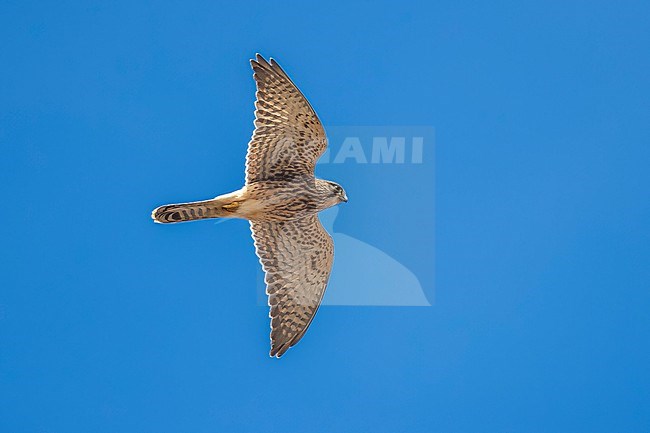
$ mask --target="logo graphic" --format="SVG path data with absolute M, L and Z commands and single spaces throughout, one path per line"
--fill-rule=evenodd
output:
M 353 127 L 326 127 L 329 143 L 328 150 L 317 163 L 316 176 L 341 183 L 348 194 L 349 202 L 320 212 L 320 221 L 334 240 L 335 256 L 329 283 L 322 305 L 377 306 L 431 306 L 434 296 L 434 128 L 425 126 Z M 260 269 L 258 276 L 258 302 L 266 306 L 264 275 Z

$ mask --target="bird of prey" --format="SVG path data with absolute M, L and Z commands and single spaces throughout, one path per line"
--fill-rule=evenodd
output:
M 209 200 L 161 206 L 152 211 L 152 218 L 159 223 L 175 223 L 210 218 L 241 218 L 249 220 L 256 251 L 264 271 L 271 322 L 271 357 L 280 357 L 304 336 L 321 302 L 330 275 L 333 259 L 333 241 L 319 221 L 318 212 L 348 200 L 345 191 L 337 183 L 315 178 L 314 169 L 316 162 L 326 149 L 327 141 L 324 129 L 314 110 L 301 92 L 274 59 L 265 60 L 259 53 L 251 63 L 257 88 L 255 107 L 255 128 L 247 150 L 245 170 L 245 184 L 241 189 Z

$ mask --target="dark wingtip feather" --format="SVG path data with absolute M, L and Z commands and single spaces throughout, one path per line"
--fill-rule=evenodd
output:
M 286 342 L 281 344 L 272 346 L 270 353 L 270 357 L 273 357 L 278 358 L 282 357 L 291 346 L 289 343 L 290 342 Z
M 258 52 L 256 55 L 256 62 L 265 67 L 268 66 L 270 66 L 266 59 L 260 54 Z

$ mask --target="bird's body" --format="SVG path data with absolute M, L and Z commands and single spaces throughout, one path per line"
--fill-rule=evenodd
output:
M 328 182 L 312 177 L 300 176 L 292 179 L 259 181 L 246 185 L 237 191 L 219 196 L 211 200 L 162 206 L 154 211 L 154 221 L 166 223 L 181 222 L 209 218 L 241 218 L 253 221 L 284 221 L 303 218 L 339 203 L 338 196 L 332 194 Z
M 330 273 L 333 259 L 333 242 L 318 220 L 317 212 L 348 200 L 344 190 L 336 183 L 315 178 L 314 169 L 316 162 L 327 146 L 324 130 L 312 107 L 285 73 L 273 59 L 268 62 L 259 55 L 251 61 L 257 86 L 255 131 L 249 144 L 246 162 L 246 182 L 241 189 L 209 200 L 161 206 L 152 212 L 152 218 L 158 223 L 171 223 L 210 218 L 242 218 L 250 221 L 257 254 L 265 272 L 271 319 L 271 356 L 280 356 L 300 340 L 309 326 L 322 299 Z

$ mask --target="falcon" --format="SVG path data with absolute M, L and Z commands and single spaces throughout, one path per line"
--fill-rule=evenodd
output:
M 271 323 L 271 357 L 280 357 L 303 337 L 318 310 L 330 276 L 334 255 L 333 240 L 318 220 L 318 212 L 348 200 L 344 189 L 337 183 L 316 178 L 314 172 L 315 164 L 328 146 L 323 126 L 311 105 L 285 72 L 274 59 L 265 60 L 259 53 L 251 63 L 257 88 L 255 107 L 255 128 L 247 149 L 244 186 L 239 190 L 208 200 L 160 206 L 151 213 L 156 223 L 174 223 L 213 218 L 240 218 L 249 220 L 256 253 L 264 271 Z

